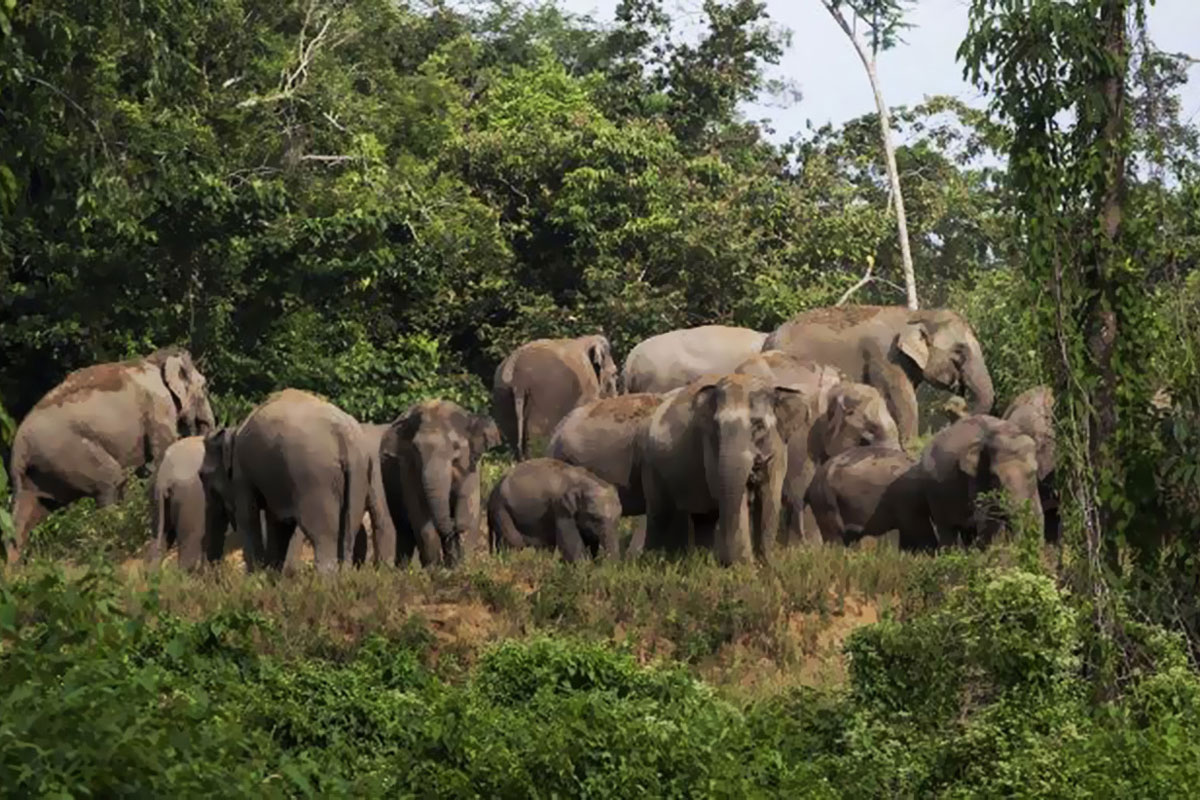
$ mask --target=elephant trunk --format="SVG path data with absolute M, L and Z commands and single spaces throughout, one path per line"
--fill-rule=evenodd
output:
M 451 514 L 452 470 L 451 464 L 447 461 L 440 463 L 435 460 L 424 465 L 421 476 L 423 490 L 434 524 L 443 543 L 444 554 L 448 555 L 452 551 L 451 545 L 457 533 Z
M 727 433 L 722 431 L 722 439 L 718 457 L 718 493 L 719 521 L 716 546 L 717 559 L 727 564 L 749 559 L 751 555 L 747 517 L 748 511 L 747 494 L 754 469 L 760 466 L 754 463 L 753 446 L 747 430 L 744 435 L 727 438 Z M 764 473 L 768 465 L 762 463 Z
M 966 394 L 970 399 L 970 414 L 986 414 L 991 411 L 994 401 L 994 393 L 992 381 L 981 354 L 977 354 L 971 361 L 970 366 L 963 372 L 963 386 Z
M 194 435 L 206 435 L 210 432 L 215 429 L 215 416 L 208 397 L 204 395 L 201 399 L 194 421 L 193 430 Z

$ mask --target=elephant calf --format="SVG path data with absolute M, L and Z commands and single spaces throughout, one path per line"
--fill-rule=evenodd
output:
M 177 543 L 179 552 L 179 564 L 183 569 L 194 570 L 208 562 L 221 560 L 229 520 L 222 502 L 216 497 L 210 503 L 199 473 L 206 453 L 204 436 L 193 436 L 177 440 L 167 448 L 153 479 L 151 509 L 154 538 L 151 551 L 151 560 L 156 563 L 161 561 L 167 548 Z
M 584 468 L 545 458 L 522 462 L 509 471 L 494 488 L 488 502 L 489 538 L 493 552 L 502 544 L 518 549 L 525 547 L 557 548 L 568 562 L 573 562 L 587 555 L 595 558 L 601 550 L 613 559 L 619 556 L 618 524 L 622 513 L 621 503 L 616 489 Z
M 854 536 L 859 535 L 875 510 L 884 493 L 894 480 L 909 469 L 915 462 L 903 451 L 895 448 L 879 446 L 851 447 L 818 466 L 807 494 L 807 500 L 813 511 L 823 541 L 842 543 L 848 531 Z

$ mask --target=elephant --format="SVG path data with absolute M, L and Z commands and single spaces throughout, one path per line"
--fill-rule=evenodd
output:
M 723 376 L 704 376 L 686 387 L 670 392 L 639 430 L 637 442 L 647 514 L 646 549 L 679 550 L 686 542 L 689 517 L 695 528 L 695 543 L 712 548 L 719 563 L 729 564 L 757 559 L 770 563 L 779 520 L 783 480 L 787 470 L 787 440 L 808 421 L 809 406 L 803 393 L 789 386 L 778 386 L 758 376 L 734 374 Z
M 638 516 L 646 514 L 636 443 L 637 430 L 659 405 L 663 395 L 651 393 L 636 393 L 601 399 L 578 407 L 565 417 L 556 428 L 547 449 L 547 456 L 571 464 L 583 467 L 614 486 L 621 501 L 623 516 Z M 642 521 L 634 527 L 633 536 L 626 555 L 635 558 L 644 549 L 645 525 Z
M 808 425 L 788 440 L 788 465 L 783 488 L 784 524 L 781 529 L 781 540 L 787 543 L 797 543 L 816 535 L 815 526 L 805 522 L 806 494 L 818 464 L 850 447 L 871 445 L 899 447 L 897 427 L 879 393 L 872 386 L 848 381 L 839 369 L 802 360 L 780 351 L 766 351 L 748 359 L 737 367 L 737 373 L 756 375 L 772 380 L 777 385 L 788 385 L 801 391 L 809 404 Z
M 1004 521 L 978 497 L 985 492 L 1002 489 L 1017 508 L 1024 504 L 1032 511 L 1036 526 L 1042 526 L 1042 512 L 1038 492 L 1036 442 L 1012 422 L 987 415 L 971 415 L 943 429 L 932 438 L 916 462 L 889 485 L 862 531 L 846 530 L 847 544 L 864 536 L 877 536 L 898 529 L 901 549 L 928 551 L 954 543 L 961 537 L 964 544 L 989 543 Z
M 479 462 L 484 453 L 501 443 L 500 430 L 490 417 L 470 413 L 454 402 L 435 399 L 413 405 L 394 421 L 383 435 L 380 447 L 383 483 L 388 507 L 393 510 L 398 539 L 398 558 L 409 561 L 416 550 L 423 566 L 445 565 L 452 568 L 463 559 L 463 537 L 476 537 L 480 522 L 480 485 Z
M 979 344 L 969 324 L 958 313 L 948 310 L 910 310 L 904 307 L 842 306 L 809 310 L 784 323 L 767 337 L 763 349 L 779 349 L 791 355 L 840 368 L 850 379 L 870 384 L 881 392 L 899 429 L 901 441 L 906 446 L 914 441 L 918 431 L 916 388 L 924 381 L 936 387 L 971 397 L 971 414 L 989 413 L 994 400 L 993 384 Z
M 56 387 L 47 393 L 24 418 L 15 434 L 11 454 L 15 540 L 7 555 L 10 562 L 18 561 L 30 530 L 54 509 L 89 496 L 101 507 L 115 503 L 123 493 L 128 470 L 153 467 L 179 435 L 206 434 L 216 423 L 205 389 L 206 380 L 186 350 L 170 346 L 138 360 L 95 365 L 71 373 Z
M 297 526 L 313 547 L 316 570 L 324 574 L 353 559 L 354 543 L 365 512 L 370 514 L 376 564 L 394 564 L 396 532 L 383 508 L 366 435 L 355 418 L 325 400 L 297 389 L 286 389 L 269 396 L 235 429 L 227 428 L 205 437 L 205 457 L 199 474 L 207 490 L 221 499 L 231 513 L 243 542 L 247 568 L 284 568 Z
M 571 339 L 541 339 L 530 342 L 514 350 L 496 369 L 493 382 L 492 412 L 505 439 L 513 449 L 518 460 L 529 458 L 532 451 L 531 440 L 548 438 L 560 420 L 577 406 L 595 399 L 618 395 L 617 370 L 608 340 L 599 334 Z
M 676 330 L 654 336 L 639 343 L 629 352 L 622 369 L 622 386 L 626 393 L 661 393 L 685 386 L 706 374 L 724 375 L 734 371 L 738 364 L 761 350 L 767 334 L 749 329 L 719 325 L 708 325 L 699 327 Z
M 222 559 L 229 520 L 224 503 L 217 497 L 211 504 L 200 475 L 205 453 L 205 436 L 190 436 L 178 440 L 168 447 L 154 475 L 151 492 L 151 508 L 153 539 L 150 555 L 152 562 L 159 563 L 170 546 L 178 544 L 179 564 L 185 570 L 195 570 L 207 563 Z
M 639 425 L 652 414 L 662 400 L 662 394 L 636 393 L 601 399 L 578 407 L 565 417 L 555 429 L 546 452 L 548 457 L 586 468 L 616 488 L 621 499 L 624 516 L 645 514 L 639 466 L 636 457 L 636 436 Z
M 1011 421 L 1035 441 L 1037 448 L 1038 476 L 1038 490 L 1043 513 L 1044 533 L 1047 542 L 1057 544 L 1061 537 L 1061 521 L 1059 515 L 1059 499 L 1056 487 L 1055 473 L 1056 467 L 1056 451 L 1053 420 L 1054 396 L 1049 387 L 1039 385 L 1028 390 L 1013 400 L 1003 415 L 1003 419 Z
M 513 467 L 494 488 L 489 498 L 487 512 L 491 550 L 495 552 L 503 544 L 518 550 L 524 547 L 557 548 L 567 562 L 573 562 L 588 556 L 594 558 L 601 553 L 616 559 L 620 556 L 618 525 L 623 510 L 616 488 L 586 469 L 549 458 L 541 458 L 520 463 Z
M 807 502 L 812 509 L 823 541 L 827 543 L 844 543 L 847 530 L 857 532 L 862 530 L 873 513 L 885 491 L 895 479 L 908 470 L 915 462 L 904 451 L 894 447 L 874 446 L 859 446 L 844 450 L 818 466 L 807 492 Z

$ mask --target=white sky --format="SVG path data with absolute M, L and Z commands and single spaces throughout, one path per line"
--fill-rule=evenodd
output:
M 804 97 L 788 109 L 756 104 L 745 109 L 748 118 L 769 120 L 775 131 L 772 138 L 781 142 L 805 128 L 807 121 L 818 126 L 827 122 L 840 123 L 875 109 L 864 71 L 849 41 L 817 0 L 765 0 L 772 20 L 792 31 L 792 43 L 772 76 L 795 80 Z M 954 54 L 967 28 L 968 0 L 919 0 L 907 20 L 915 26 L 904 34 L 905 43 L 880 56 L 879 71 L 885 99 L 890 106 L 917 104 L 928 95 L 949 94 L 975 105 L 982 104 L 978 92 L 962 80 L 962 68 Z M 1169 52 L 1183 52 L 1200 59 L 1200 0 L 1159 0 L 1149 11 L 1149 34 L 1159 48 Z M 590 13 L 599 22 L 610 23 L 618 0 L 564 0 L 565 8 L 578 13 Z M 1190 67 L 1191 82 L 1183 89 L 1183 116 L 1200 122 L 1200 63 Z M 697 20 L 701 0 L 674 0 L 678 20 Z

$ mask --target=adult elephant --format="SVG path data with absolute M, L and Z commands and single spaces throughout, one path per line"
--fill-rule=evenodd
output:
M 864 446 L 899 447 L 897 427 L 879 393 L 871 386 L 850 381 L 836 368 L 803 360 L 779 351 L 767 351 L 751 357 L 737 367 L 737 373 L 761 376 L 777 385 L 789 386 L 801 392 L 809 406 L 808 421 L 788 441 L 787 471 L 783 487 L 784 519 L 780 539 L 786 543 L 796 543 L 816 537 L 815 521 L 806 523 L 807 491 L 819 464 L 851 447 Z
M 547 449 L 547 456 L 574 465 L 583 467 L 616 488 L 621 504 L 622 516 L 638 516 L 646 513 L 636 442 L 638 429 L 660 404 L 663 395 L 652 393 L 635 393 L 600 399 L 576 408 L 562 420 L 555 430 Z M 636 557 L 644 550 L 645 534 L 644 521 L 634 526 L 632 539 L 627 550 L 627 556 Z
M 668 395 L 639 431 L 638 444 L 647 514 L 646 549 L 680 550 L 686 543 L 689 518 L 694 527 L 697 545 L 711 547 L 723 565 L 757 558 L 769 563 L 779 522 L 782 485 L 787 469 L 787 440 L 806 423 L 809 407 L 802 392 L 752 375 L 706 376 Z
M 710 374 L 721 375 L 733 372 L 738 365 L 762 349 L 767 334 L 745 328 L 716 325 L 708 325 L 693 328 L 676 330 L 651 337 L 639 343 L 629 352 L 622 369 L 622 386 L 626 393 L 661 393 L 685 386 L 702 376 Z
M 930 441 L 915 464 L 893 481 L 885 490 L 873 514 L 860 531 L 846 530 L 847 544 L 864 536 L 879 536 L 898 529 L 901 549 L 929 550 L 961 540 L 965 544 L 990 542 L 1007 519 L 979 496 L 987 492 L 1002 491 L 1016 508 L 1027 505 L 1038 527 L 1043 523 L 1038 491 L 1036 442 L 1012 422 L 987 415 L 973 415 L 958 421 L 940 431 Z
M 163 348 L 144 358 L 125 362 L 100 364 L 73 372 L 40 400 L 19 425 L 14 438 L 11 459 L 14 506 L 15 545 L 7 550 L 10 563 L 18 560 L 30 530 L 52 510 L 86 497 L 94 498 L 101 508 L 117 501 L 127 480 L 127 471 L 156 464 L 179 435 L 204 434 L 214 426 L 214 416 L 205 390 L 206 380 L 185 349 Z
M 1037 452 L 1039 497 L 1042 506 L 1045 540 L 1051 543 L 1057 543 L 1061 535 L 1061 522 L 1059 516 L 1059 499 L 1056 486 L 1056 450 L 1053 419 L 1054 398 L 1051 388 L 1040 385 L 1028 390 L 1013 400 L 1004 414 L 1003 418 L 1012 422 L 1035 441 Z
M 506 440 L 514 450 L 519 461 L 530 457 L 530 452 L 541 448 L 530 444 L 532 439 L 549 437 L 562 418 L 579 405 L 600 397 L 617 395 L 617 370 L 608 340 L 604 336 L 591 335 L 572 339 L 545 339 L 532 341 L 513 351 L 498 367 L 494 376 L 492 399 L 493 415 Z
M 480 485 L 479 462 L 486 451 L 500 444 L 500 433 L 494 421 L 485 415 L 471 414 L 453 401 L 429 400 L 412 406 L 393 422 L 383 435 L 380 447 L 383 484 L 397 530 L 399 559 L 408 561 L 416 550 L 423 565 L 455 566 L 463 558 L 463 537 L 475 537 L 480 525 Z
M 923 381 L 971 399 L 971 414 L 989 413 L 994 399 L 992 382 L 979 344 L 969 324 L 958 313 L 948 310 L 910 310 L 904 307 L 846 306 L 817 309 L 802 313 L 773 331 L 764 342 L 764 349 L 778 349 L 795 356 L 841 369 L 850 379 L 870 384 L 879 390 L 899 428 L 902 444 L 912 443 L 918 432 L 916 389 Z
M 241 535 L 248 570 L 264 566 L 282 570 L 297 526 L 312 545 L 317 572 L 327 573 L 353 558 L 354 542 L 365 512 L 371 515 L 376 563 L 394 563 L 396 532 L 380 506 L 383 500 L 375 490 L 368 441 L 358 421 L 327 401 L 301 390 L 287 389 L 271 395 L 235 429 L 224 429 L 206 438 L 201 478 L 207 490 L 221 498 L 232 513 L 237 532 Z

